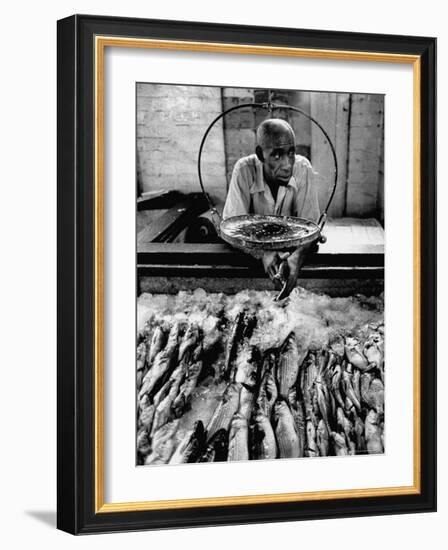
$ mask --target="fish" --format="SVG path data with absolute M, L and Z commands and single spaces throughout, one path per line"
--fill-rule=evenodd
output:
M 375 378 L 369 373 L 363 373 L 361 376 L 361 396 L 364 403 L 370 408 L 376 410 L 378 414 L 384 414 L 384 386 L 382 382 L 379 378 Z
M 317 445 L 319 452 L 320 456 L 328 456 L 329 450 L 329 431 L 326 423 L 323 418 L 319 422 L 316 432 Z
M 158 353 L 162 350 L 166 343 L 166 334 L 164 330 L 161 325 L 155 326 L 155 328 L 150 341 L 147 346 L 146 355 L 146 363 L 149 369 Z
M 360 379 L 361 373 L 358 369 L 354 369 L 354 371 L 352 377 L 352 381 L 351 379 L 353 389 L 358 402 L 359 403 L 361 403 L 360 383 Z
M 207 426 L 207 433 L 209 438 L 213 436 L 220 429 L 228 430 L 233 416 L 237 412 L 239 404 L 240 385 L 235 383 L 230 383 L 227 387 L 210 420 Z
M 277 378 L 279 395 L 285 399 L 287 399 L 289 390 L 295 383 L 297 379 L 299 371 L 299 350 L 295 333 L 292 330 L 286 338 L 281 348 L 279 355 L 277 367 Z
M 174 437 L 178 427 L 179 420 L 175 420 L 164 425 L 155 433 L 152 439 L 152 452 L 145 458 L 145 465 L 154 464 L 167 464 L 169 461 L 174 451 L 175 442 Z
M 345 403 L 343 399 L 340 391 L 340 387 L 342 375 L 342 369 L 340 363 L 334 366 L 331 386 L 332 392 L 339 406 L 343 408 L 345 407 Z
M 277 456 L 277 446 L 274 431 L 267 415 L 259 407 L 255 413 L 253 429 L 252 427 L 253 455 L 253 459 L 275 459 Z
M 155 408 L 154 404 L 150 402 L 149 397 L 145 394 L 142 399 L 139 403 L 140 414 L 139 415 L 139 425 L 145 427 L 149 433 L 150 432 L 155 412 Z
M 188 407 L 190 403 L 192 394 L 197 385 L 199 377 L 203 367 L 202 354 L 202 344 L 199 343 L 192 354 L 188 352 L 183 356 L 187 366 L 185 376 L 183 381 L 181 384 L 178 395 L 175 398 L 172 405 L 173 412 L 176 417 L 180 417 Z
M 277 385 L 275 379 L 273 371 L 269 371 L 265 373 L 260 385 L 260 390 L 257 399 L 257 404 L 267 417 L 270 418 L 272 413 L 273 406 L 277 399 L 278 395 Z
M 343 389 L 346 395 L 350 401 L 356 408 L 359 412 L 361 410 L 361 406 L 360 402 L 357 397 L 354 389 L 352 383 L 352 375 L 345 367 L 342 371 L 342 383 Z
M 183 358 L 187 351 L 195 347 L 200 337 L 200 333 L 198 325 L 195 323 L 190 323 L 187 328 L 181 342 L 179 346 L 178 359 L 179 363 Z
M 251 416 L 255 397 L 253 389 L 250 388 L 243 384 L 240 390 L 239 402 L 238 413 L 249 421 Z
M 354 425 L 357 452 L 362 453 L 366 451 L 365 432 L 365 427 L 363 422 L 360 417 L 356 415 Z
M 169 464 L 180 464 L 196 462 L 202 452 L 204 451 L 206 443 L 206 434 L 202 420 L 197 420 L 192 429 L 187 432 L 181 441 L 170 459 Z
M 340 361 L 344 357 L 345 351 L 344 340 L 341 334 L 336 333 L 331 336 L 329 343 L 331 349 L 338 357 Z
M 305 452 L 305 456 L 310 457 L 315 457 L 319 456 L 319 450 L 317 445 L 316 436 L 316 429 L 314 424 L 311 420 L 307 420 L 306 427 L 307 440 L 307 444 Z
M 345 342 L 345 353 L 347 358 L 349 362 L 357 368 L 362 371 L 370 370 L 372 367 L 368 362 L 362 351 L 357 339 L 348 337 Z
M 343 409 L 339 408 L 337 410 L 337 422 L 339 427 L 341 428 L 345 435 L 348 442 L 353 439 L 353 426 L 351 422 L 345 415 Z
M 295 429 L 298 436 L 299 444 L 299 457 L 303 457 L 306 444 L 306 419 L 303 407 L 302 399 L 298 397 L 298 392 L 296 387 L 290 389 L 288 396 L 288 402 L 294 422 Z
M 151 450 L 151 446 L 149 440 L 148 432 L 146 427 L 142 426 L 137 433 L 137 452 L 143 457 L 147 456 Z
M 163 350 L 158 353 L 154 360 L 153 364 L 144 377 L 142 381 L 142 385 L 138 395 L 139 399 L 145 394 L 151 395 L 155 393 L 160 386 L 164 383 L 166 377 L 170 372 L 177 358 L 178 341 L 180 326 L 179 328 L 179 323 L 175 323 L 171 329 L 166 346 Z
M 365 435 L 367 452 L 370 454 L 376 454 L 383 453 L 384 451 L 383 445 L 381 437 L 381 430 L 379 426 L 378 419 L 378 413 L 372 408 L 368 413 L 365 420 Z
M 278 449 L 279 458 L 292 458 L 299 457 L 300 451 L 300 446 L 298 436 L 295 429 L 294 422 L 291 412 L 285 400 L 280 400 L 275 403 L 274 407 L 275 433 Z
M 231 379 L 234 369 L 234 364 L 239 346 L 245 338 L 250 338 L 256 325 L 256 318 L 254 314 L 249 313 L 246 309 L 241 309 L 236 315 L 230 330 L 227 342 L 224 369 L 224 378 Z
M 384 360 L 384 356 L 383 339 L 379 333 L 372 333 L 368 339 L 365 343 L 363 348 L 363 352 L 369 363 L 369 364 L 379 368 L 382 366 Z
M 248 422 L 246 417 L 238 413 L 233 416 L 230 426 L 229 434 L 228 453 L 227 461 L 234 461 L 249 460 L 248 432 Z
M 140 388 L 146 365 L 146 342 L 142 341 L 137 347 L 136 356 L 137 386 L 138 390 Z
M 174 400 L 178 394 L 179 387 L 185 375 L 186 369 L 186 364 L 183 360 L 178 367 L 174 370 L 169 379 L 160 391 L 163 392 L 164 397 L 162 398 L 155 399 L 156 408 L 151 432 L 152 434 L 171 419 L 173 415 L 172 411 L 172 407 Z
M 234 381 L 237 383 L 244 384 L 248 387 L 254 389 L 259 384 L 258 375 L 260 368 L 260 354 L 256 346 L 250 346 L 243 349 L 235 361 L 235 370 Z
M 275 372 L 276 368 L 277 356 L 277 351 L 271 348 L 264 352 L 262 361 L 262 365 L 260 373 L 260 381 L 270 372 Z
M 197 462 L 218 462 L 227 461 L 228 451 L 228 431 L 225 429 L 220 429 L 208 440 L 206 449 L 198 459 Z
M 335 432 L 331 432 L 332 442 L 333 440 L 333 445 L 336 456 L 346 456 L 349 454 L 346 442 L 345 436 L 342 434 Z
M 330 431 L 330 397 L 328 389 L 325 383 L 321 379 L 319 374 L 315 384 L 317 401 L 319 410 L 328 432 Z

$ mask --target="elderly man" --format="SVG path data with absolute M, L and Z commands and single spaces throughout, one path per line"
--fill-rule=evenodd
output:
M 317 222 L 320 215 L 316 186 L 314 182 L 314 172 L 310 163 L 305 157 L 295 154 L 295 135 L 290 125 L 282 119 L 268 119 L 261 123 L 257 129 L 255 154 L 242 158 L 235 164 L 223 212 L 223 219 L 238 215 L 253 214 L 295 216 L 309 219 Z M 269 277 L 278 285 L 280 279 L 284 279 L 285 284 L 281 294 L 286 297 L 295 286 L 300 268 L 303 264 L 307 249 L 299 248 L 284 260 L 285 255 L 274 251 L 265 253 L 262 259 L 264 268 Z

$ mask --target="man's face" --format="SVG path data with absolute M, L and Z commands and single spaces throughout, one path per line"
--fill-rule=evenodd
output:
M 264 174 L 266 179 L 271 183 L 275 183 L 279 185 L 286 186 L 291 178 L 295 161 L 295 142 L 293 137 L 288 130 L 275 135 L 265 142 L 263 149 L 264 165 Z

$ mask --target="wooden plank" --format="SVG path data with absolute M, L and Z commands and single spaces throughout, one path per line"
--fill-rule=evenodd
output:
M 383 138 L 383 121 L 384 99 L 382 95 L 362 94 L 352 94 L 350 122 L 350 140 L 347 182 L 347 202 L 346 215 L 351 216 L 378 216 L 378 188 L 382 169 L 381 154 L 381 149 Z
M 190 277 L 227 278 L 237 277 L 251 279 L 258 277 L 267 277 L 260 263 L 255 269 L 251 269 L 242 266 L 224 265 L 175 265 L 157 264 L 153 265 L 137 264 L 137 272 L 139 277 L 147 276 L 154 277 L 175 277 L 179 278 Z M 305 265 L 300 272 L 300 279 L 315 278 L 326 279 L 330 278 L 335 279 L 353 278 L 364 279 L 380 278 L 384 277 L 384 267 L 378 266 L 323 266 Z
M 336 98 L 336 141 L 335 145 L 338 164 L 338 178 L 336 191 L 330 208 L 328 214 L 333 217 L 343 217 L 346 213 L 346 197 L 347 175 L 348 146 L 349 140 L 349 131 L 350 99 L 350 94 L 337 93 Z
M 167 190 L 165 189 L 146 193 L 137 199 L 137 211 L 166 209 L 171 207 L 185 196 L 178 191 L 174 190 Z
M 137 236 L 137 248 L 144 243 L 161 242 L 168 242 L 174 239 L 188 224 L 193 217 L 207 210 L 208 206 L 205 196 L 201 193 L 192 193 L 185 196 L 164 214 L 141 230 Z
M 334 165 L 330 148 L 327 140 L 319 128 L 313 123 L 311 126 L 311 162 L 314 169 L 319 175 L 316 179 L 318 190 L 319 204 L 322 211 L 328 200 L 334 175 Z M 322 126 L 328 135 L 333 144 L 335 143 L 336 131 L 336 93 L 312 93 L 310 103 L 311 111 L 311 116 L 317 120 Z
M 227 294 L 234 294 L 248 288 L 248 282 L 247 278 L 236 277 L 226 278 L 189 277 L 169 278 L 162 276 L 158 277 L 142 276 L 139 280 L 139 293 L 148 292 L 152 293 L 175 294 L 181 290 L 186 291 L 202 288 L 210 292 L 223 292 Z M 384 281 L 381 277 L 370 279 L 348 278 L 341 279 L 329 278 L 313 278 L 301 279 L 298 283 L 301 287 L 314 292 L 324 293 L 334 297 L 351 296 L 356 293 L 368 295 L 377 295 L 384 291 Z M 268 277 L 264 276 L 259 278 L 252 278 L 250 282 L 250 288 L 258 290 L 275 290 Z
M 336 192 L 331 204 L 328 214 L 333 217 L 342 217 L 345 212 L 348 142 L 349 137 L 348 126 L 350 106 L 350 93 L 313 93 L 311 97 L 311 114 L 322 126 L 329 136 L 335 148 L 338 164 L 338 179 Z M 319 202 L 321 209 L 325 208 L 331 192 L 334 180 L 334 163 L 330 147 L 324 135 L 316 125 L 312 124 L 311 133 L 312 137 L 311 150 L 311 156 L 313 167 L 318 173 L 318 186 Z

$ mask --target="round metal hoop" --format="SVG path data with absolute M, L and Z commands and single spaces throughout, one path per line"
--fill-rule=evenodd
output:
M 199 150 L 198 157 L 198 173 L 199 181 L 202 191 L 205 196 L 210 208 L 212 215 L 212 220 L 219 234 L 219 229 L 221 221 L 221 217 L 205 188 L 202 180 L 201 161 L 203 148 L 208 135 L 215 124 L 226 115 L 238 109 L 249 107 L 256 108 L 265 109 L 269 112 L 280 109 L 285 109 L 294 111 L 307 118 L 319 128 L 327 140 L 331 151 L 335 167 L 334 172 L 334 184 L 329 199 L 325 208 L 318 221 L 318 225 L 322 227 L 326 219 L 328 210 L 334 197 L 337 185 L 338 173 L 338 166 L 335 148 L 327 133 L 320 123 L 314 118 L 300 109 L 294 106 L 273 103 L 270 101 L 263 103 L 246 103 L 235 106 L 223 112 L 214 119 L 208 127 L 202 139 Z M 215 219 L 217 216 L 217 222 Z

